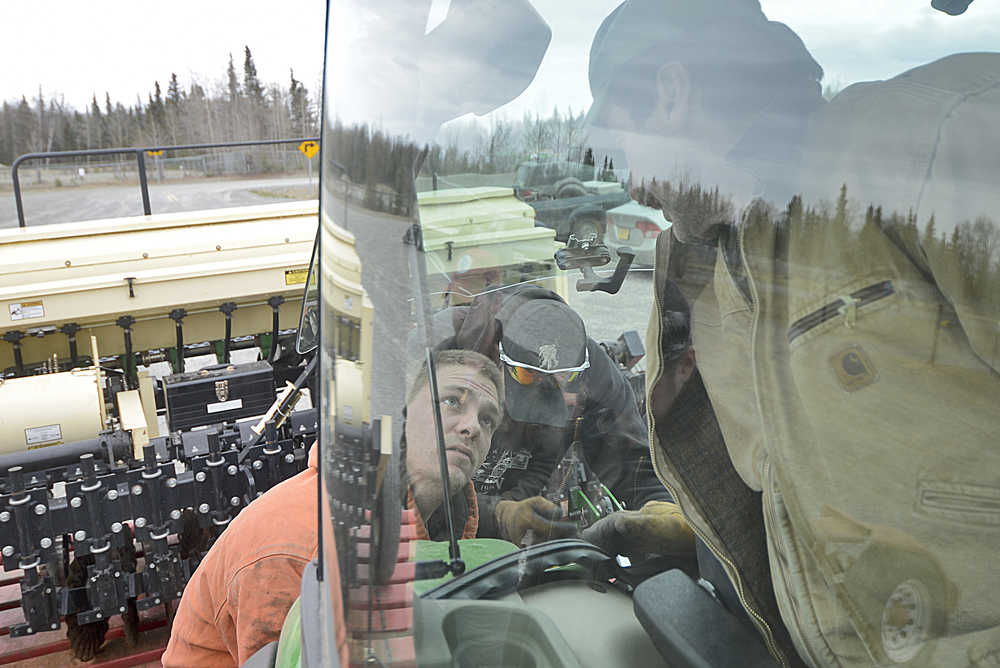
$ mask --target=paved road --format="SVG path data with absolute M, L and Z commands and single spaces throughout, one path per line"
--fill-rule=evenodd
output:
M 23 191 L 23 200 L 26 223 L 30 226 L 34 225 L 129 216 L 142 215 L 142 204 L 140 191 L 137 185 L 113 185 L 115 186 L 73 187 Z M 203 180 L 149 185 L 151 212 L 156 213 L 209 209 L 274 202 L 282 200 L 257 194 L 251 190 L 271 190 L 308 185 L 307 178 L 267 178 L 247 180 Z M 1 191 L 0 196 L 0 228 L 15 227 L 17 223 L 16 207 L 12 191 Z

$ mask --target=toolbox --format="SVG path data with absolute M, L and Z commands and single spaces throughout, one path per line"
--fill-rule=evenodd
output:
M 163 384 L 168 426 L 170 431 L 186 430 L 194 427 L 230 421 L 264 414 L 275 400 L 273 368 L 266 360 L 251 363 L 216 365 L 195 371 L 167 376 L 163 380 Z

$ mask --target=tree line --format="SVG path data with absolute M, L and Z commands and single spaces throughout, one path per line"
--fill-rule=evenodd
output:
M 36 96 L 4 101 L 0 110 L 0 163 L 11 164 L 16 157 L 25 153 L 275 139 L 317 136 L 319 124 L 319 92 L 311 93 L 290 69 L 286 84 L 261 82 L 251 51 L 247 45 L 244 50 L 242 68 L 238 68 L 231 53 L 224 78 L 209 88 L 195 81 L 186 88 L 181 85 L 175 73 L 170 74 L 165 93 L 157 80 L 144 100 L 138 95 L 134 105 L 113 101 L 107 91 L 100 102 L 96 94 L 85 110 L 76 109 L 57 96 L 46 99 L 40 86 Z

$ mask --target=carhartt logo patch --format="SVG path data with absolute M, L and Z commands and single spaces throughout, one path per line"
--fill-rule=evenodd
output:
M 845 391 L 852 392 L 862 389 L 877 381 L 878 375 L 874 365 L 870 359 L 860 346 L 852 346 L 833 356 L 830 361 L 839 382 Z

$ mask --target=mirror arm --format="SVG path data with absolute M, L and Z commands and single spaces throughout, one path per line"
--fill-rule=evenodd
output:
M 619 260 L 613 273 L 609 277 L 601 278 L 590 266 L 584 265 L 579 268 L 584 278 L 577 281 L 576 288 L 577 292 L 592 291 L 601 291 L 611 294 L 616 294 L 620 289 L 635 256 L 635 252 L 628 248 L 622 248 L 618 250 Z

